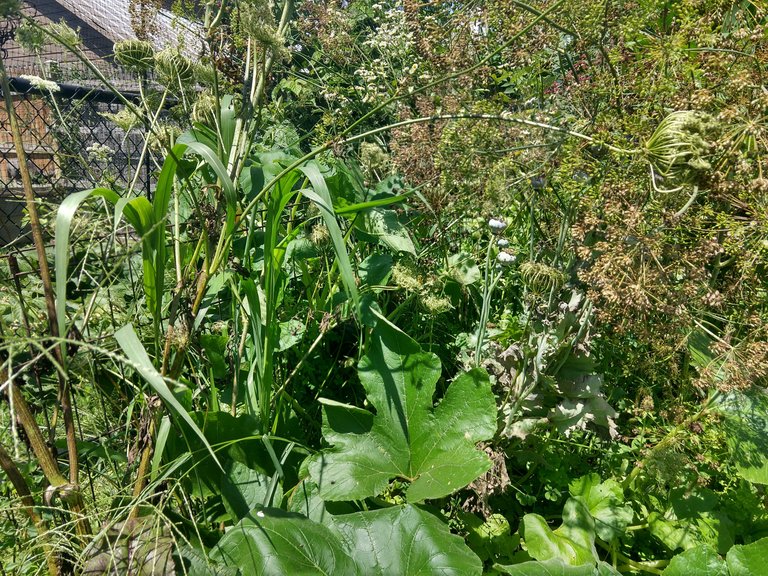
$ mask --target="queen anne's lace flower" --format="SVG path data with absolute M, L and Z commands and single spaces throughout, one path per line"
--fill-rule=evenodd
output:
M 42 91 L 46 91 L 52 93 L 60 92 L 60 88 L 58 84 L 52 81 L 47 80 L 35 75 L 21 75 L 20 78 L 28 81 L 32 87 Z
M 503 249 L 504 248 L 508 247 L 510 243 L 507 239 L 503 238 L 499 238 L 496 243 L 498 247 Z
M 94 162 L 104 163 L 109 160 L 114 152 L 109 146 L 98 143 L 94 143 L 85 148 L 88 155 L 88 159 Z

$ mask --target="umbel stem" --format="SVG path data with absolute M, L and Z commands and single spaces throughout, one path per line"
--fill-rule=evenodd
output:
M 45 298 L 50 337 L 56 342 L 60 337 L 55 298 L 37 206 L 35 195 L 28 166 L 20 127 L 16 116 L 8 78 L 2 55 L 0 55 L 0 83 L 18 162 L 34 246 L 36 251 Z M 57 371 L 59 387 L 59 395 L 65 427 L 69 464 L 69 483 L 72 488 L 71 495 L 69 499 L 71 508 L 80 518 L 77 523 L 78 532 L 82 535 L 91 533 L 88 521 L 82 514 L 84 506 L 79 489 L 79 479 L 77 440 L 74 422 L 69 381 L 66 374 L 66 351 L 63 343 L 53 346 L 53 353 L 59 367 Z M 58 478 L 50 477 L 46 474 L 47 480 L 56 487 Z

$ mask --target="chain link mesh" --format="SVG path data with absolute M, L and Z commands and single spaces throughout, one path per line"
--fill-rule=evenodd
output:
M 142 127 L 132 129 L 127 133 L 104 115 L 118 113 L 124 106 L 113 94 L 99 90 L 69 86 L 55 93 L 39 90 L 22 82 L 13 82 L 12 97 L 15 112 L 19 122 L 27 161 L 36 197 L 43 201 L 57 202 L 71 192 L 105 184 L 120 188 L 133 185 L 136 191 L 150 192 L 152 168 L 151 151 L 144 150 L 145 132 Z M 17 153 L 14 145 L 5 104 L 0 102 L 0 245 L 4 245 L 23 235 L 23 193 Z

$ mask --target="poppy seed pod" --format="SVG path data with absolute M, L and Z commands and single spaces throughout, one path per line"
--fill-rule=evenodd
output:
M 507 223 L 501 219 L 492 218 L 488 221 L 488 225 L 491 229 L 493 233 L 497 234 L 503 231 L 507 227 Z

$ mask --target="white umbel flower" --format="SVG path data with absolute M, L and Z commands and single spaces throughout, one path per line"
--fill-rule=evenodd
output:
M 499 248 L 507 248 L 510 244 L 508 240 L 504 238 L 499 238 L 496 243 Z
M 52 81 L 47 80 L 35 75 L 21 75 L 20 78 L 28 81 L 32 87 L 42 91 L 47 91 L 51 93 L 59 92 L 60 88 L 58 84 Z
M 109 146 L 98 143 L 93 143 L 86 148 L 89 160 L 94 162 L 105 163 L 110 159 L 114 152 Z

